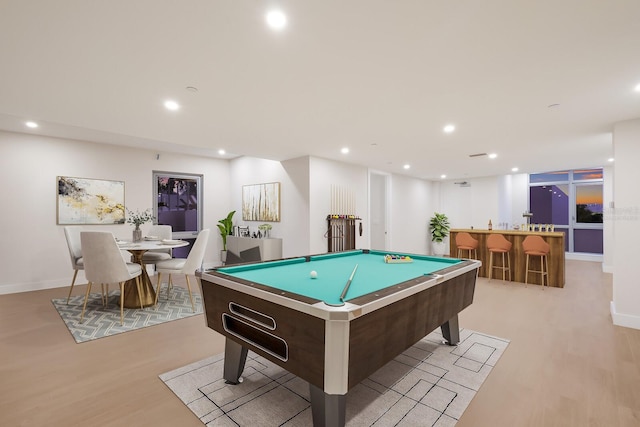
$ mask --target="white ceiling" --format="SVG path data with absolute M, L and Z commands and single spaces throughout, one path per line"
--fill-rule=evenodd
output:
M 523 172 L 602 166 L 613 156 L 612 124 L 640 116 L 640 93 L 633 90 L 640 82 L 640 0 L 457 0 L 300 0 L 290 1 L 200 0 L 38 0 L 0 0 L 0 129 L 151 148 L 160 152 L 179 151 L 218 157 L 217 149 L 227 149 L 226 158 L 245 155 L 281 160 L 310 155 L 369 166 L 373 169 L 438 180 L 443 173 L 453 179 L 509 173 L 515 165 Z M 288 15 L 289 25 L 284 31 L 274 32 L 263 23 L 266 11 L 275 4 Z M 168 112 L 162 104 L 169 97 L 183 105 L 178 112 Z M 36 120 L 41 126 L 33 132 L 23 126 L 25 120 Z M 447 135 L 441 130 L 448 122 L 456 124 L 456 132 Z M 497 153 L 497 159 L 468 157 L 476 153 Z M 344 146 L 351 148 L 347 156 L 339 152 Z

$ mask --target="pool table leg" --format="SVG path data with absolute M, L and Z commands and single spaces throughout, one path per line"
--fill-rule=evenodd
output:
M 441 331 L 447 345 L 456 346 L 460 342 L 459 331 L 458 318 L 457 314 L 450 319 L 448 321 L 441 325 Z
M 326 393 L 321 389 L 309 383 L 313 423 L 313 427 L 341 427 L 345 426 L 346 395 L 331 395 Z
M 228 338 L 226 338 L 225 347 L 224 368 L 223 377 L 228 384 L 238 384 L 242 382 L 242 378 L 241 376 L 245 366 L 248 349 Z

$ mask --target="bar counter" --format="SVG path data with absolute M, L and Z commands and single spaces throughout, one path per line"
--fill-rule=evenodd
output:
M 450 257 L 457 257 L 457 247 L 455 241 L 456 233 L 466 232 L 479 241 L 477 252 L 478 258 L 483 264 L 478 271 L 479 277 L 489 277 L 489 252 L 486 245 L 487 238 L 491 234 L 503 234 L 513 245 L 510 251 L 512 281 L 525 283 L 526 265 L 526 255 L 523 250 L 522 243 L 525 238 L 530 235 L 539 235 L 550 245 L 550 251 L 548 256 L 549 276 L 549 286 L 563 288 L 565 283 L 565 232 L 544 232 L 509 230 L 456 229 L 450 229 Z M 540 256 L 531 256 L 529 269 L 534 270 L 540 270 Z M 540 274 L 529 272 L 529 284 L 541 284 Z M 493 279 L 502 279 L 502 273 L 498 270 L 494 270 Z M 464 251 L 462 257 L 468 257 L 468 251 Z

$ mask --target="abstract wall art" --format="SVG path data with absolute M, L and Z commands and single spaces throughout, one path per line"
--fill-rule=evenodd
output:
M 125 220 L 125 182 L 117 181 L 57 176 L 57 224 L 62 225 L 85 224 L 123 224 Z
M 243 186 L 242 193 L 242 218 L 246 221 L 263 221 L 280 222 L 280 182 L 268 183 Z

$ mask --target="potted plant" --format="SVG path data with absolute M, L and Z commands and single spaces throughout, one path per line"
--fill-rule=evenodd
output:
M 226 218 L 219 220 L 217 226 L 220 232 L 222 240 L 223 247 L 221 251 L 221 260 L 224 264 L 226 262 L 227 248 L 227 236 L 231 235 L 233 231 L 233 223 L 232 218 L 236 211 L 230 211 Z
M 450 225 L 449 221 L 446 215 L 435 212 L 433 216 L 430 220 L 429 227 L 430 227 L 431 239 L 433 243 L 433 251 L 435 255 L 442 255 L 446 254 L 446 246 L 444 239 L 449 235 Z
M 128 216 L 126 222 L 135 226 L 132 235 L 134 243 L 142 240 L 142 231 L 140 228 L 141 225 L 147 222 L 154 220 L 154 216 L 150 209 L 141 212 L 137 210 L 134 212 L 127 209 Z

